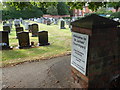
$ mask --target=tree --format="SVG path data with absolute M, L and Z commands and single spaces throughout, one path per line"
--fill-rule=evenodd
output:
M 56 7 L 52 5 L 53 6 L 49 6 L 47 9 L 47 13 L 51 15 L 58 15 L 58 11 Z
M 67 5 L 71 8 L 69 9 L 83 9 L 83 8 L 85 5 L 87 3 L 90 10 L 91 8 L 92 11 L 96 11 L 99 7 L 105 7 L 108 3 L 108 6 L 114 7 L 116 10 L 117 11 L 120 6 L 120 0 L 119 2 L 76 2 L 78 0 L 75 0 L 75 2 L 66 2 L 67 3 L 63 2 L 6 2 L 9 3 L 13 8 L 14 6 L 17 10 L 21 10 L 25 8 L 26 7 L 31 8 L 32 6 L 36 6 L 40 8 L 45 8 L 43 9 L 47 8 L 52 5 L 54 6 L 58 6 L 59 5 L 60 8 L 59 9 L 58 13 L 59 15 L 59 12 L 63 12 L 60 10 L 65 10 L 63 11 L 67 12 L 68 15 L 68 11 L 63 9 L 60 9 L 61 8 L 65 8 Z
M 57 7 L 59 16 L 60 15 L 69 15 L 69 9 L 67 5 L 63 2 L 58 2 Z
M 30 7 L 32 8 L 26 7 L 24 9 L 20 10 L 16 10 L 16 8 L 14 7 L 12 7 L 8 4 L 6 4 L 2 11 L 2 17 L 3 15 L 2 19 L 4 20 L 5 19 L 16 18 L 20 18 L 21 17 L 26 19 L 27 18 L 40 17 L 44 14 L 43 13 L 40 8 L 39 8 L 35 6 Z
M 114 2 L 108 3 L 108 7 L 114 7 L 112 8 L 116 9 L 116 13 L 120 7 L 120 1 L 118 2 Z

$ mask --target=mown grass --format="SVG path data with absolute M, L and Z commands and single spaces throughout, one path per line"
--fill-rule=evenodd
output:
M 16 49 L 16 48 L 18 45 L 18 40 L 16 38 L 16 34 L 14 26 L 13 27 L 11 32 L 9 36 L 10 39 L 9 40 L 10 46 L 13 46 L 14 49 L 12 50 L 3 50 L 2 53 L 2 60 L 1 60 L 3 64 L 3 66 L 8 65 L 14 63 L 18 63 L 26 61 L 36 60 L 45 59 L 61 55 L 65 54 L 71 51 L 71 33 L 69 27 L 68 29 L 68 25 L 66 25 L 66 29 L 59 29 L 59 25 L 53 25 L 53 24 L 49 26 L 47 25 L 38 23 L 39 27 L 39 31 L 46 30 L 44 31 L 48 31 L 49 43 L 51 44 L 48 46 L 41 46 L 33 48 L 27 49 Z M 30 38 L 30 42 L 34 41 L 36 46 L 38 42 L 38 37 L 31 37 L 31 32 L 29 35 Z M 35 23 L 37 22 L 30 21 L 30 23 Z M 21 26 L 25 27 L 22 25 L 21 25 Z

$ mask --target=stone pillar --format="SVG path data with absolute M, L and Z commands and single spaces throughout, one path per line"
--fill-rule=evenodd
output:
M 72 48 L 71 60 L 72 70 L 72 74 L 74 79 L 77 83 L 79 87 L 86 88 L 110 88 L 111 86 L 114 87 L 120 87 L 116 85 L 118 84 L 116 83 L 115 82 L 116 86 L 115 86 L 112 84 L 116 77 L 117 77 L 117 79 L 120 74 L 120 57 L 118 49 L 119 42 L 120 42 L 118 37 L 120 34 L 120 32 L 118 28 L 117 27 L 120 23 L 118 22 L 116 22 L 107 18 L 93 14 L 88 16 L 87 16 L 79 20 L 77 20 L 71 23 L 72 25 L 73 40 L 72 43 L 74 44 Z

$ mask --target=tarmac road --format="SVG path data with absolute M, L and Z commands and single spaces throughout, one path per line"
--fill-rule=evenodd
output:
M 72 81 L 70 67 L 70 62 L 71 56 L 69 55 L 67 56 L 65 56 L 51 59 L 47 60 L 42 60 L 38 62 L 34 62 L 28 63 L 30 62 L 25 63 L 10 67 L 6 67 L 2 69 L 3 79 L 2 77 L 3 84 L 3 88 L 75 88 Z

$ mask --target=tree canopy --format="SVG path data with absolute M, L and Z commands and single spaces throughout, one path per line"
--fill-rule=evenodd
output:
M 63 2 L 71 8 L 69 9 L 83 9 L 83 6 L 87 5 L 85 4 L 88 3 L 87 4 L 90 10 L 91 9 L 92 11 L 96 11 L 99 7 L 103 7 L 106 6 L 107 3 L 109 7 L 113 7 L 117 10 L 120 6 L 120 0 L 119 2 L 76 2 L 78 1 L 74 2 Z M 31 8 L 32 6 L 36 6 L 40 8 L 42 7 L 43 8 L 48 8 L 50 6 L 55 6 L 55 7 L 60 3 L 64 3 L 62 2 L 4 2 L 4 5 L 6 3 L 13 7 L 14 7 L 18 10 L 21 10 L 25 8 L 26 7 Z
M 62 2 L 5 2 L 11 5 L 10 6 L 14 7 L 18 10 L 24 9 L 26 7 L 30 8 L 32 6 L 42 7 L 47 8 L 52 5 L 55 6 L 56 6 L 60 3 L 64 3 Z M 63 2 L 71 8 L 69 9 L 82 9 L 83 7 L 83 5 L 84 7 L 86 3 L 87 3 L 89 8 L 94 11 L 95 10 L 96 10 L 100 7 L 106 5 L 106 2 L 65 2 Z
M 53 6 L 49 6 L 47 9 L 47 13 L 51 15 L 58 15 L 58 11 L 56 7 L 52 5 Z
M 120 7 L 120 1 L 118 2 L 114 2 L 108 3 L 108 7 L 114 7 L 112 8 L 116 9 L 116 13 Z

